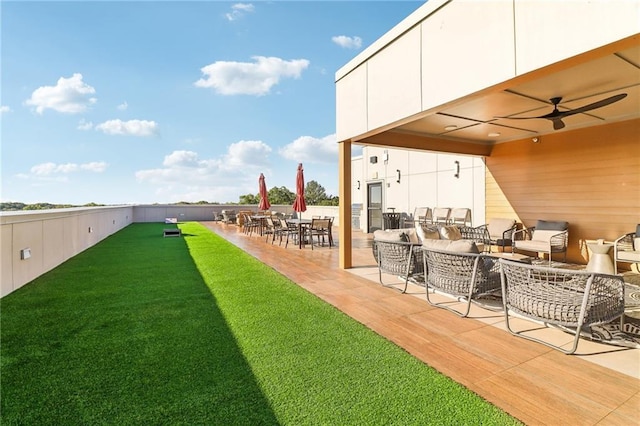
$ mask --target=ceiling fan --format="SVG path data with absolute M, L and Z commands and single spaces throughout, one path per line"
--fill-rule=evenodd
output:
M 550 99 L 550 100 L 554 107 L 552 112 L 541 116 L 533 117 L 497 117 L 495 118 L 518 119 L 547 119 L 553 122 L 553 126 L 554 130 L 559 130 L 565 127 L 565 125 L 562 119 L 569 116 L 585 112 L 603 107 L 616 102 L 626 97 L 627 93 L 622 93 L 572 110 L 562 111 L 558 110 L 558 105 L 561 101 L 563 97 L 555 97 Z

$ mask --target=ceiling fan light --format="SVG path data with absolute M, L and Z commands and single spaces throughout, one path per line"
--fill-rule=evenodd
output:
M 498 132 L 491 132 L 486 136 L 491 137 L 498 137 L 502 134 Z

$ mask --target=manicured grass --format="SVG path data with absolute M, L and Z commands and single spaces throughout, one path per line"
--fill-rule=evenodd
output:
M 324 425 L 371 424 L 517 424 L 510 416 L 427 366 L 200 225 L 191 223 L 181 224 L 184 238 L 162 238 L 163 224 L 133 224 L 1 300 L 1 415 L 3 424 L 199 424 L 212 425 L 259 424 Z

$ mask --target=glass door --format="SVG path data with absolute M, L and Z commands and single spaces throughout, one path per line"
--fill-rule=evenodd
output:
M 382 202 L 382 185 L 381 181 L 376 183 L 371 183 L 367 185 L 368 193 L 367 201 L 368 233 L 372 233 L 376 230 L 383 229 Z

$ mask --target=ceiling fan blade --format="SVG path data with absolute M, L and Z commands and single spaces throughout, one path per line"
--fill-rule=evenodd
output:
M 562 122 L 561 117 L 551 118 L 553 125 L 554 130 L 559 130 L 565 127 L 565 125 L 563 121 Z
M 615 95 L 610 97 L 575 109 L 566 111 L 561 111 L 559 114 L 560 117 L 566 117 L 572 115 L 586 112 L 591 110 L 600 108 L 616 102 L 626 97 L 627 96 L 626 92 L 621 94 Z

